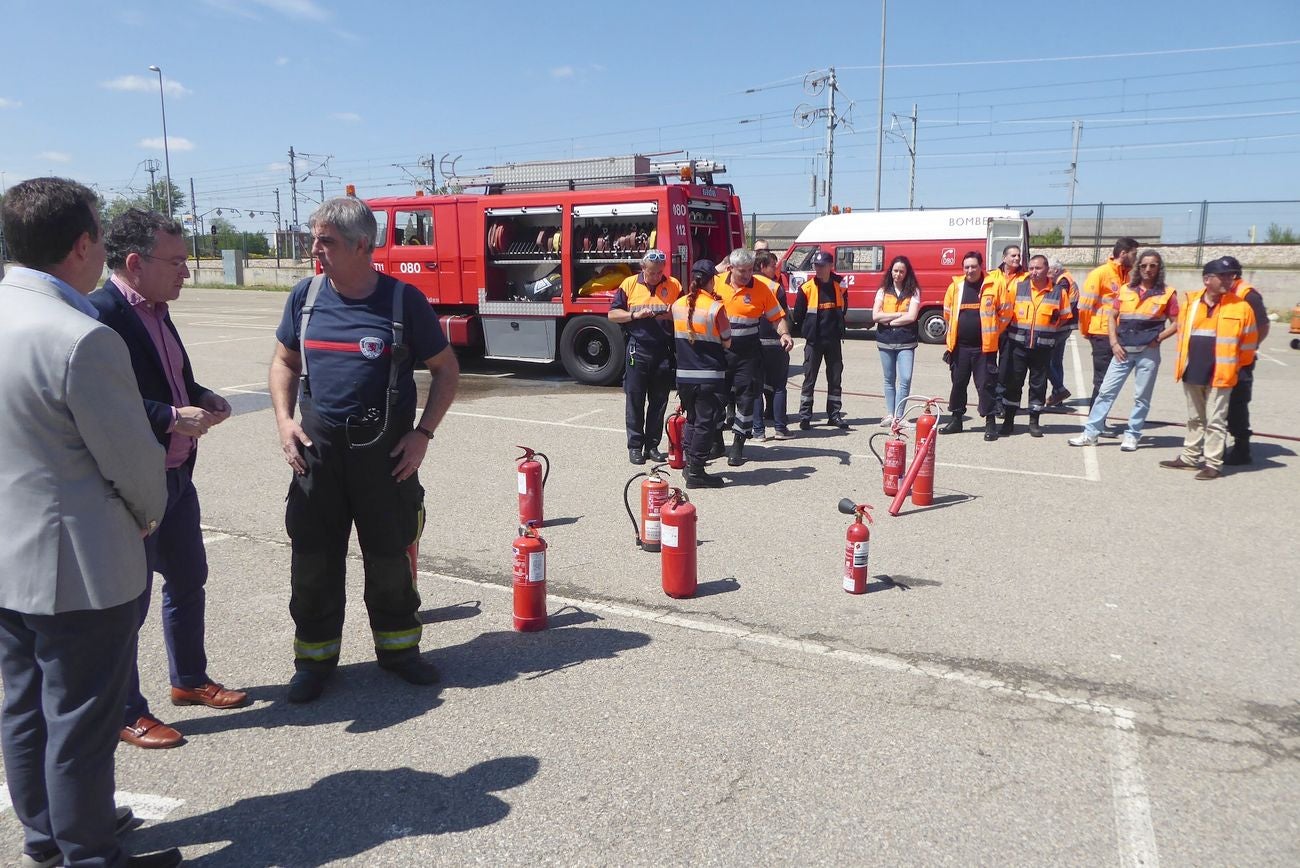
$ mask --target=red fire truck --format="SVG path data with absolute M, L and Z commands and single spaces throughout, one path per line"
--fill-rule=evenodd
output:
M 455 347 L 481 347 L 487 359 L 560 362 L 571 376 L 586 384 L 610 384 L 622 377 L 625 345 L 621 327 L 607 320 L 611 297 L 624 277 L 637 273 L 643 252 L 656 246 L 670 255 L 670 272 L 686 285 L 691 263 L 704 258 L 718 261 L 744 242 L 740 201 L 729 185 L 713 184 L 713 176 L 726 170 L 718 164 L 694 162 L 653 163 L 646 155 L 585 160 L 522 163 L 492 168 L 489 175 L 454 181 L 461 187 L 482 187 L 483 193 L 367 199 L 379 223 L 374 266 L 420 288 L 437 311 L 446 336 Z
M 1027 220 L 1016 210 L 949 209 L 928 211 L 847 213 L 823 216 L 811 221 L 782 257 L 782 268 L 793 291 L 813 274 L 812 255 L 821 250 L 834 256 L 833 269 L 840 277 L 849 294 L 848 327 L 871 327 L 874 297 L 894 256 L 904 255 L 911 261 L 921 289 L 920 336 L 927 343 L 942 343 L 946 331 L 941 312 L 945 292 L 952 278 L 962 272 L 961 257 L 971 249 L 983 251 L 989 271 L 1000 264 L 1003 248 L 1010 244 L 1020 245 L 1025 261 L 1029 257 Z

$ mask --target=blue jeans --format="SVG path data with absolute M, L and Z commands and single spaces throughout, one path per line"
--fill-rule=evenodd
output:
M 1131 371 L 1135 374 L 1135 401 L 1125 433 L 1134 437 L 1140 437 L 1143 425 L 1148 414 L 1160 364 L 1159 348 L 1148 348 L 1138 352 L 1127 352 L 1126 362 L 1112 358 L 1084 427 L 1084 435 L 1091 438 L 1098 437 L 1107 416 Z
M 879 350 L 883 372 L 883 389 L 887 411 L 886 415 L 894 415 L 897 411 L 897 402 L 910 394 L 915 352 L 914 348 L 902 349 L 894 349 L 881 346 Z

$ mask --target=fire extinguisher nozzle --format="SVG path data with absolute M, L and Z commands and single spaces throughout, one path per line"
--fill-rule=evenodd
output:
M 857 505 L 855 501 L 849 498 L 843 498 L 838 504 L 837 508 L 840 513 L 847 515 L 852 515 L 856 513 L 857 509 Z

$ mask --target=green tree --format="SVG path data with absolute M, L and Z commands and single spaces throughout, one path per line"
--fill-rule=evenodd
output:
M 107 223 L 117 216 L 132 208 L 165 213 L 167 208 L 166 189 L 166 179 L 162 179 L 147 187 L 143 192 L 117 196 L 101 205 L 101 219 Z M 173 214 L 177 216 L 185 212 L 186 197 L 173 181 L 171 185 Z
M 1266 243 L 1277 244 L 1291 244 L 1300 243 L 1300 234 L 1298 234 L 1290 227 L 1283 227 L 1276 223 L 1270 223 L 1266 232 Z
M 1064 242 L 1064 234 L 1062 228 L 1058 226 L 1053 228 L 1045 233 L 1031 236 L 1030 241 L 1031 246 L 1046 246 L 1050 247 L 1057 246 L 1061 246 Z

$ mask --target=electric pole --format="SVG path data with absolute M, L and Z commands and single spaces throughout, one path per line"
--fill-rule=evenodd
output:
M 276 201 L 276 207 L 275 211 L 276 219 L 275 249 L 276 253 L 277 269 L 280 267 L 281 247 L 281 213 L 280 192 L 278 187 L 274 189 Z
M 912 210 L 914 206 L 914 199 L 916 168 L 917 146 L 918 118 L 918 106 L 914 102 L 911 116 L 912 126 L 912 137 L 909 149 L 911 163 L 910 168 L 908 209 Z
M 197 205 L 195 199 L 195 191 L 193 178 L 191 176 L 190 181 L 190 188 L 191 194 L 190 198 L 191 208 L 191 227 L 194 251 L 195 265 L 197 269 L 199 263 L 199 248 L 198 239 L 199 229 Z
M 833 179 L 834 133 L 836 125 L 836 119 L 834 102 L 836 89 L 835 69 L 831 66 L 828 71 L 827 91 L 828 95 L 826 143 L 827 165 L 826 192 L 825 201 L 826 213 L 830 214 L 832 209 Z
M 298 201 L 296 189 L 296 168 L 294 148 L 291 146 L 288 153 L 289 160 L 291 200 L 292 223 L 290 227 L 291 237 L 291 255 L 294 260 L 298 261 Z
M 151 158 L 145 161 L 145 168 L 150 176 L 150 209 L 156 212 L 158 210 L 157 203 L 157 195 L 155 177 L 156 172 L 158 169 L 158 165 L 156 161 Z
M 875 205 L 874 211 L 880 211 L 884 131 L 883 123 L 885 88 L 886 23 L 886 0 L 881 0 L 881 40 L 880 53 L 878 125 Z
M 1067 247 L 1071 244 L 1072 230 L 1072 215 L 1077 179 L 1078 153 L 1081 136 L 1082 122 L 1077 120 L 1073 122 L 1073 138 L 1072 157 L 1069 172 L 1069 184 L 1067 214 L 1064 236 L 1064 243 Z M 1097 234 L 1100 238 L 1100 224 L 1097 228 Z

